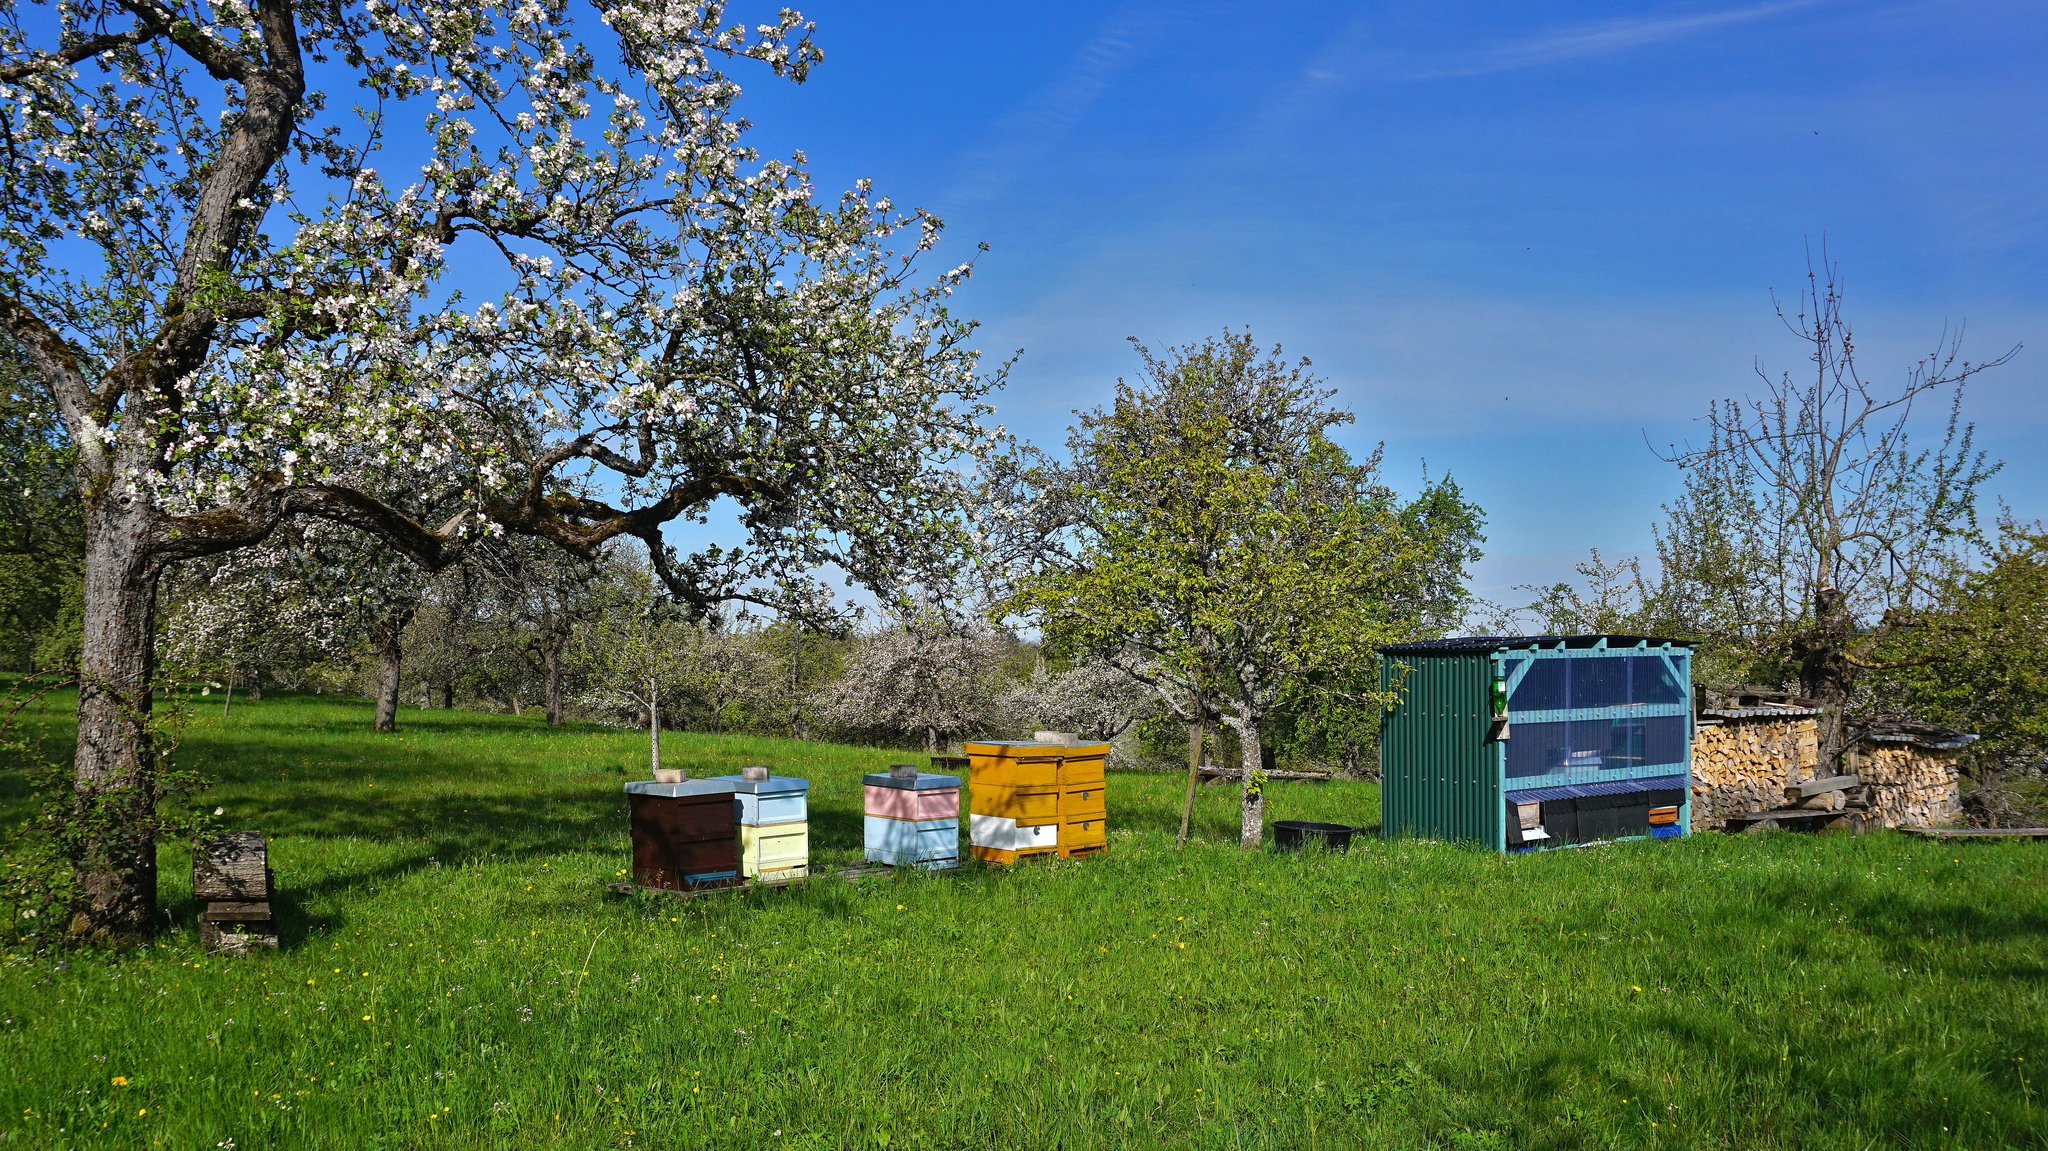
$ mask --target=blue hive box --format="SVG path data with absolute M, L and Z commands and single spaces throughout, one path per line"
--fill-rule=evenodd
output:
M 748 780 L 739 775 L 710 777 L 733 786 L 739 825 L 748 826 L 762 826 L 806 821 L 808 780 L 799 778 L 773 775 L 764 780 Z
M 864 817 L 865 856 L 867 860 L 899 866 L 909 865 L 932 869 L 946 869 L 958 866 L 958 818 L 914 821 L 869 815 Z

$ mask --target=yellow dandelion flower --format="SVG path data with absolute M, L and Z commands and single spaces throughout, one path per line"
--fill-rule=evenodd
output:
M 114 1076 L 111 1080 L 112 1085 L 118 1087 L 128 1086 L 129 1082 L 128 1078 L 124 1076 Z

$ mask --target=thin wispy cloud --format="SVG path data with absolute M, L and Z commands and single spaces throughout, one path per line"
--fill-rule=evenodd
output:
M 998 197 L 1072 133 L 1142 44 L 1162 27 L 1166 20 L 1156 11 L 1127 9 L 1115 17 L 1084 45 L 1070 64 L 1042 90 L 995 125 L 989 143 L 967 155 L 945 201 L 952 206 L 984 202 Z
M 1413 80 L 1464 78 L 1549 66 L 1582 59 L 1615 55 L 1654 45 L 1666 44 L 1739 26 L 1769 21 L 1784 15 L 1836 2 L 1832 0 L 1778 0 L 1736 9 L 1705 12 L 1652 14 L 1586 23 L 1547 31 L 1526 39 L 1488 48 L 1465 61 L 1407 72 L 1397 78 Z

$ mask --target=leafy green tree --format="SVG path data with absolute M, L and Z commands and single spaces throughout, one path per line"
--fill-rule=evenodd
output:
M 1854 334 L 1843 312 L 1838 270 L 1824 258 L 1821 267 L 1812 267 L 1794 314 L 1779 316 L 1805 347 L 1808 369 L 1773 376 L 1758 368 L 1765 390 L 1757 398 L 1719 402 L 1707 413 L 1707 443 L 1669 456 L 1683 471 L 1685 487 L 1657 541 L 1662 569 L 1654 613 L 1677 621 L 1759 677 L 1782 676 L 1824 706 L 1822 756 L 1834 760 L 1845 746 L 1845 728 L 1863 675 L 1882 668 L 1887 641 L 1925 615 L 1942 589 L 1983 552 L 1977 517 L 1977 491 L 1997 469 L 1973 444 L 1973 427 L 1960 415 L 1966 381 L 2009 360 L 2017 349 L 1982 363 L 1962 359 L 1959 330 L 1945 332 L 1896 389 L 1871 385 L 1856 367 Z M 1917 407 L 1947 401 L 1931 448 L 1914 438 Z
M 1381 450 L 1355 461 L 1327 432 L 1351 420 L 1303 362 L 1288 364 L 1277 348 L 1262 354 L 1249 333 L 1229 333 L 1157 355 L 1133 340 L 1144 366 L 1142 385 L 1119 381 L 1111 406 L 1082 414 L 1061 461 L 1031 452 L 993 486 L 1001 538 L 993 554 L 1016 568 L 1005 608 L 1037 624 L 1051 649 L 1089 655 L 1152 687 L 1164 704 L 1192 726 L 1218 719 L 1236 734 L 1242 760 L 1241 843 L 1260 843 L 1263 828 L 1264 740 L 1275 709 L 1292 692 L 1370 710 L 1383 704 L 1371 667 L 1374 648 L 1442 620 L 1462 595 L 1464 566 L 1476 556 L 1478 513 L 1446 478 L 1406 505 L 1380 478 Z
M 1899 715 L 1969 731 L 1981 736 L 1963 757 L 1975 788 L 1965 802 L 1989 822 L 2037 821 L 2048 816 L 2048 787 L 2044 787 L 2044 767 L 2048 767 L 2048 529 L 2006 520 L 1988 566 L 1952 575 L 1939 597 L 1941 608 L 1923 615 L 1912 628 L 1896 629 L 1882 655 L 1885 668 L 1874 676 L 1869 692 L 1876 707 Z

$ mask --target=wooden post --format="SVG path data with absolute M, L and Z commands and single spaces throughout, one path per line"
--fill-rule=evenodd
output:
M 1176 842 L 1176 849 L 1183 848 L 1189 836 L 1204 742 L 1206 733 L 1205 724 L 1206 713 L 1203 701 L 1198 692 L 1195 697 L 1195 720 L 1191 727 L 1189 741 L 1189 772 L 1183 805 L 1182 816 Z

